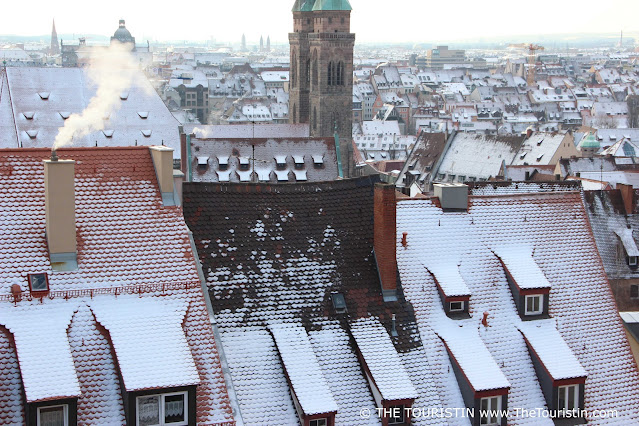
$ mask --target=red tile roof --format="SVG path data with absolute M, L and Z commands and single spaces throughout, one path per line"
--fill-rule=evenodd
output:
M 198 277 L 196 266 L 181 208 L 163 206 L 150 153 L 148 147 L 59 149 L 59 158 L 75 160 L 76 219 L 78 250 L 78 269 L 66 272 L 51 271 L 45 235 L 43 160 L 50 156 L 48 149 L 0 150 L 0 268 L 3 272 L 0 285 L 0 308 L 10 315 L 13 306 L 43 309 L 62 304 L 72 304 L 77 307 L 68 330 L 68 339 L 82 393 L 78 401 L 78 423 L 89 424 L 124 423 L 124 413 L 115 356 L 104 330 L 89 309 L 90 300 L 110 300 L 115 304 L 124 297 L 159 298 L 178 299 L 189 304 L 183 327 L 200 380 L 197 390 L 197 424 L 233 423 L 232 413 L 209 318 Z M 19 365 L 12 334 L 0 323 L 0 423 L 23 423 L 21 368 L 28 366 Z M 48 272 L 51 292 L 41 300 L 28 297 L 27 273 Z M 12 284 L 20 284 L 25 297 L 14 305 L 8 298 Z

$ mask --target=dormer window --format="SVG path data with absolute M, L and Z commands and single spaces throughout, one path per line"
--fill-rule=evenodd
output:
M 309 426 L 327 426 L 327 418 L 320 418 L 311 420 L 310 419 Z
M 454 302 L 449 302 L 449 312 L 463 312 L 464 310 L 465 302 L 463 301 L 452 301 Z
M 68 426 L 68 407 L 67 403 L 62 405 L 47 406 L 37 407 L 37 426 Z
M 480 416 L 480 425 L 501 425 L 501 418 L 500 414 L 501 406 L 501 397 L 497 396 L 492 396 L 494 397 L 481 398 L 480 405 L 481 409 Z
M 293 157 L 296 169 L 300 169 L 304 168 L 304 159 L 303 155 L 294 155 Z
M 228 169 L 229 161 L 229 157 L 227 156 L 217 156 L 219 166 L 219 170 L 223 171 Z
M 187 392 L 160 394 L 140 396 L 136 398 L 136 425 L 161 425 L 184 426 L 188 425 L 188 403 Z
M 48 292 L 49 290 L 49 286 L 48 277 L 47 273 L 38 273 L 34 274 L 28 274 L 28 279 L 30 291 L 33 293 Z
M 276 155 L 275 158 L 276 163 L 276 167 L 278 170 L 282 170 L 286 168 L 286 156 L 284 155 Z
M 249 170 L 249 166 L 250 166 L 248 157 L 239 157 L 238 162 L 239 160 L 239 168 L 241 171 L 245 171 Z
M 558 393 L 557 410 L 562 411 L 570 411 L 579 409 L 579 384 L 574 384 L 576 385 L 559 386 L 557 390 Z
M 632 267 L 636 267 L 638 264 L 638 257 L 636 256 L 628 256 L 628 265 Z
M 525 315 L 539 315 L 543 313 L 544 299 L 543 294 L 537 294 L 533 295 L 525 295 Z

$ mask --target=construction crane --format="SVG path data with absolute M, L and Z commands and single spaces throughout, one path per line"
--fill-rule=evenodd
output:
M 517 44 L 509 44 L 509 48 L 521 49 L 527 51 L 528 63 L 527 77 L 526 78 L 528 87 L 534 85 L 535 79 L 534 81 L 535 67 L 535 61 L 536 51 L 546 49 L 542 46 L 529 43 L 519 43 Z

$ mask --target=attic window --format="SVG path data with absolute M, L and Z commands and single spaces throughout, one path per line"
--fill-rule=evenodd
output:
M 332 303 L 336 313 L 345 313 L 347 310 L 344 295 L 340 293 L 332 293 L 331 296 Z
M 36 292 L 48 292 L 49 290 L 48 276 L 47 273 L 38 273 L 34 274 L 28 274 L 28 279 L 30 291 L 33 293 Z
M 219 170 L 228 170 L 229 158 L 228 156 L 217 156 L 219 166 Z
M 136 424 L 143 425 L 165 425 L 186 426 L 188 423 L 188 407 L 187 392 L 141 396 L 136 398 Z
M 129 96 L 129 92 L 127 91 L 123 91 L 122 93 L 121 91 L 120 98 L 122 100 L 127 100 Z
M 147 119 L 149 115 L 149 112 L 147 111 L 138 111 L 138 114 L 141 119 Z
M 249 170 L 249 158 L 247 157 L 240 157 L 238 158 L 239 164 L 239 168 L 241 171 L 245 171 Z
M 144 129 L 140 131 L 142 133 L 144 137 L 150 137 L 152 133 L 152 130 L 150 129 Z
M 28 120 L 32 120 L 34 116 L 34 112 L 32 111 L 27 111 L 22 113 L 24 117 Z
M 198 167 L 206 167 L 208 164 L 209 157 L 207 156 L 198 156 L 197 159 Z
M 39 92 L 38 94 L 42 100 L 48 100 L 49 96 L 50 96 L 50 92 Z
M 464 301 L 451 301 L 453 302 L 449 302 L 449 312 L 460 312 L 464 311 Z
M 42 407 L 38 407 L 37 412 L 37 425 L 53 425 L 68 426 L 68 404 L 63 405 L 47 406 Z
M 537 294 L 533 295 L 525 295 L 525 315 L 539 315 L 543 313 L 544 308 L 544 304 L 543 300 L 544 300 L 543 294 Z
M 327 426 L 327 418 L 318 418 L 320 419 L 316 419 L 310 420 L 309 425 L 310 426 Z
M 277 168 L 280 169 L 280 170 L 285 168 L 286 166 L 286 155 L 276 155 L 275 158 Z
M 110 129 L 103 129 L 102 131 L 105 137 L 109 138 L 113 138 L 112 137 L 114 133 L 114 130 Z
M 638 257 L 636 256 L 628 256 L 628 265 L 632 267 L 636 267 L 638 264 Z
M 68 119 L 71 113 L 68 111 L 60 111 L 59 113 L 61 117 L 65 120 Z
M 38 130 L 27 130 L 26 132 L 31 139 L 35 139 L 38 133 Z

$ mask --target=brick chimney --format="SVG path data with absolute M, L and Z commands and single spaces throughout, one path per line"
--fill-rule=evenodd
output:
M 76 224 L 75 219 L 75 201 L 74 172 L 75 160 L 59 160 L 53 150 L 51 159 L 44 161 L 45 204 L 46 222 L 46 235 L 52 269 L 57 270 L 72 270 L 77 268 Z
M 173 149 L 163 146 L 149 146 L 150 151 L 155 169 L 157 179 L 162 197 L 163 204 L 166 206 L 171 206 L 176 205 L 174 197 L 174 186 L 173 163 Z
M 632 185 L 625 184 L 621 183 L 616 183 L 616 189 L 620 191 L 624 205 L 626 214 L 629 215 L 633 213 L 634 201 L 634 190 Z
M 376 183 L 374 191 L 374 243 L 375 257 L 382 287 L 384 301 L 393 301 L 397 300 L 397 274 L 396 251 L 396 193 L 395 186 L 381 183 Z

